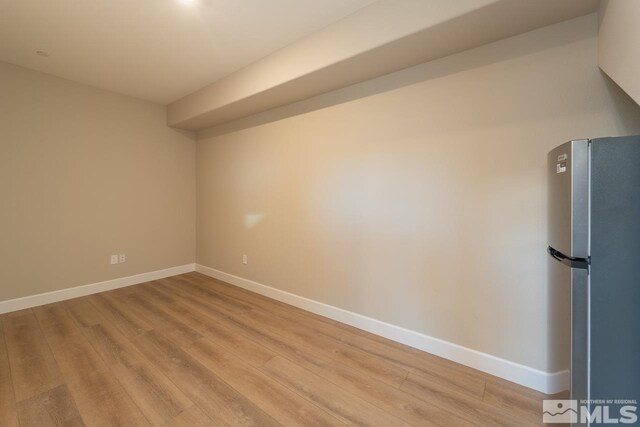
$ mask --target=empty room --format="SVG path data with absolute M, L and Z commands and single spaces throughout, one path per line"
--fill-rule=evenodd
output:
M 425 426 L 640 425 L 640 0 L 0 0 L 0 426 Z

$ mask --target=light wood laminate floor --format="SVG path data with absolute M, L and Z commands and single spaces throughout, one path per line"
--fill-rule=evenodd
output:
M 391 426 L 540 425 L 543 394 L 264 297 L 194 272 L 174 277 L 3 315 L 0 331 L 0 426 L 90 425 L 155 426 L 248 425 L 364 425 Z

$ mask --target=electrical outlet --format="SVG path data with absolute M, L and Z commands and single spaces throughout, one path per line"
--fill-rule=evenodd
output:
M 119 263 L 123 263 L 126 262 L 126 254 L 120 254 L 119 257 Z
M 243 254 L 242 260 L 243 264 L 248 264 L 248 259 L 246 254 Z
M 110 261 L 112 265 L 117 264 L 118 264 L 119 260 L 118 262 L 118 255 L 111 255 Z

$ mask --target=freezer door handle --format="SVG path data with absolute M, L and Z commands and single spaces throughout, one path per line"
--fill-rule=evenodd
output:
M 572 268 L 575 268 L 589 270 L 589 260 L 584 258 L 580 258 L 570 257 L 565 255 L 561 252 L 556 250 L 549 245 L 547 251 L 554 259 Z

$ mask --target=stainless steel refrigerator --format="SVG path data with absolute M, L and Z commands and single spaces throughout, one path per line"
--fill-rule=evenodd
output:
M 583 400 L 618 399 L 634 399 L 640 401 L 640 136 L 571 140 L 553 150 L 548 154 L 549 214 L 548 254 L 553 258 L 551 285 L 569 287 L 571 295 L 571 330 L 570 347 L 571 399 Z

